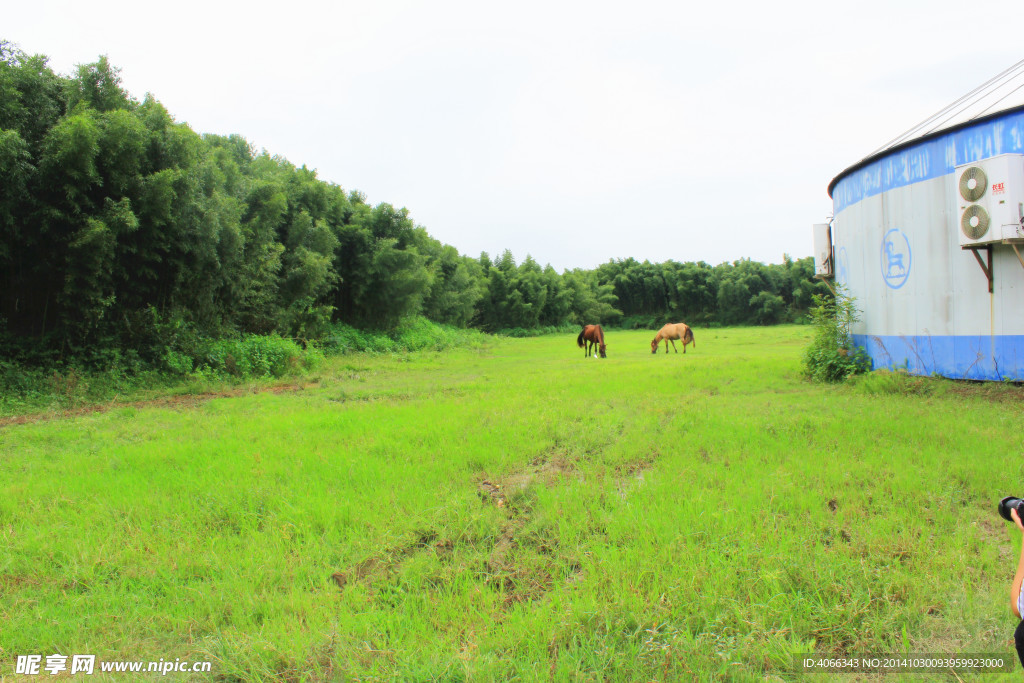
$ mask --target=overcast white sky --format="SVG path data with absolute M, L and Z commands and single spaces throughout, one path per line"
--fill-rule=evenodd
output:
M 511 249 L 518 261 L 528 254 L 559 269 L 594 266 L 613 258 L 721 262 L 746 257 L 771 263 L 812 254 L 811 225 L 832 213 L 826 186 L 840 171 L 1024 56 L 1024 2 L 860 0 L 856 2 L 566 2 L 394 1 L 245 3 L 35 0 L 3 7 L 0 35 L 30 53 L 48 54 L 52 68 L 63 74 L 104 54 L 122 71 L 123 86 L 139 100 L 149 91 L 179 120 L 201 133 L 240 134 L 262 149 L 317 170 L 322 179 L 364 192 L 369 202 L 404 206 L 429 233 L 469 255 Z

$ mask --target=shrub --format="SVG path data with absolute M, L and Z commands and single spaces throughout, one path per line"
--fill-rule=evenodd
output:
M 851 333 L 852 326 L 860 319 L 855 300 L 844 292 L 842 288 L 837 286 L 836 296 L 814 295 L 814 304 L 808 314 L 815 329 L 814 336 L 804 355 L 804 367 L 806 375 L 812 380 L 820 382 L 837 382 L 870 369 L 870 360 L 863 348 L 854 346 Z
M 330 353 L 353 353 L 357 352 L 386 353 L 431 350 L 439 351 L 457 347 L 474 347 L 483 345 L 487 336 L 478 330 L 459 328 L 438 324 L 420 316 L 405 320 L 395 329 L 389 333 L 381 331 L 360 330 L 343 323 L 333 325 L 323 346 Z
M 7 395 L 20 395 L 39 390 L 45 384 L 45 372 L 35 369 L 31 369 L 16 363 L 0 360 L 0 394 Z
M 275 336 L 264 336 L 250 335 L 237 340 L 218 340 L 211 343 L 205 352 L 204 365 L 212 370 L 239 377 L 280 377 L 299 366 L 303 351 L 294 341 Z
M 395 343 L 401 349 L 408 351 L 434 350 L 440 351 L 458 347 L 470 347 L 482 345 L 486 338 L 484 334 L 478 330 L 465 329 L 436 323 L 420 316 L 405 321 L 395 332 Z
M 496 333 L 501 336 L 516 338 L 525 338 L 542 336 L 554 334 L 565 334 L 567 333 L 578 334 L 582 326 L 572 323 L 554 326 L 545 326 L 530 328 L 509 328 L 500 330 Z
M 394 343 L 386 334 L 379 332 L 363 331 L 343 323 L 332 325 L 323 347 L 330 352 L 343 354 L 361 352 L 387 352 L 394 350 Z
M 616 326 L 622 329 L 644 329 L 659 330 L 667 321 L 665 315 L 657 314 L 652 315 L 638 315 L 626 316 L 620 319 Z
M 194 363 L 192 358 L 182 353 L 172 350 L 167 350 L 162 357 L 161 363 L 164 369 L 174 375 L 185 375 L 191 372 L 194 368 Z

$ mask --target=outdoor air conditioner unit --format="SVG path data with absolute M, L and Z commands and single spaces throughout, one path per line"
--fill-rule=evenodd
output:
M 812 233 L 813 231 L 814 253 L 815 275 L 820 278 L 830 278 L 834 277 L 833 247 L 831 233 L 831 225 L 827 223 L 823 224 L 813 224 Z
M 959 243 L 961 247 L 998 243 L 1004 240 L 1024 238 L 1024 154 L 1003 154 L 956 167 L 955 176 L 957 186 Z

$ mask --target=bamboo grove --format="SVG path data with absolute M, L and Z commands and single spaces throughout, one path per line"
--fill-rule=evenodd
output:
M 121 86 L 118 70 L 103 57 L 66 77 L 53 72 L 43 55 L 28 55 L 12 44 L 0 41 L 0 328 L 0 350 L 26 358 L 83 357 L 98 348 L 129 349 L 151 360 L 187 337 L 221 338 L 246 334 L 275 334 L 309 341 L 324 336 L 335 323 L 387 330 L 416 315 L 457 327 L 528 330 L 589 322 L 639 326 L 683 318 L 695 324 L 768 324 L 800 318 L 821 286 L 815 283 L 809 257 L 772 266 L 745 260 L 713 266 L 700 262 L 612 260 L 595 269 L 558 272 L 527 257 L 517 264 L 511 253 L 472 258 L 435 239 L 411 220 L 408 211 L 385 203 L 370 205 L 362 194 L 319 179 L 315 171 L 262 151 L 238 135 L 199 135 L 171 115 L 152 95 L 136 101 Z

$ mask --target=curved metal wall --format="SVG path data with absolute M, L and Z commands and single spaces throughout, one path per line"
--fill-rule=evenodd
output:
M 1024 153 L 1024 112 L 1017 111 L 895 151 L 839 178 L 833 188 L 834 215 L 833 234 L 836 280 L 855 297 L 863 319 L 854 329 L 854 342 L 866 348 L 876 368 L 905 368 L 915 374 L 939 374 L 951 378 L 1024 381 L 1024 269 L 1011 248 L 999 245 L 993 247 L 993 294 L 988 292 L 988 281 L 971 252 L 960 249 L 955 167 L 1005 153 Z

